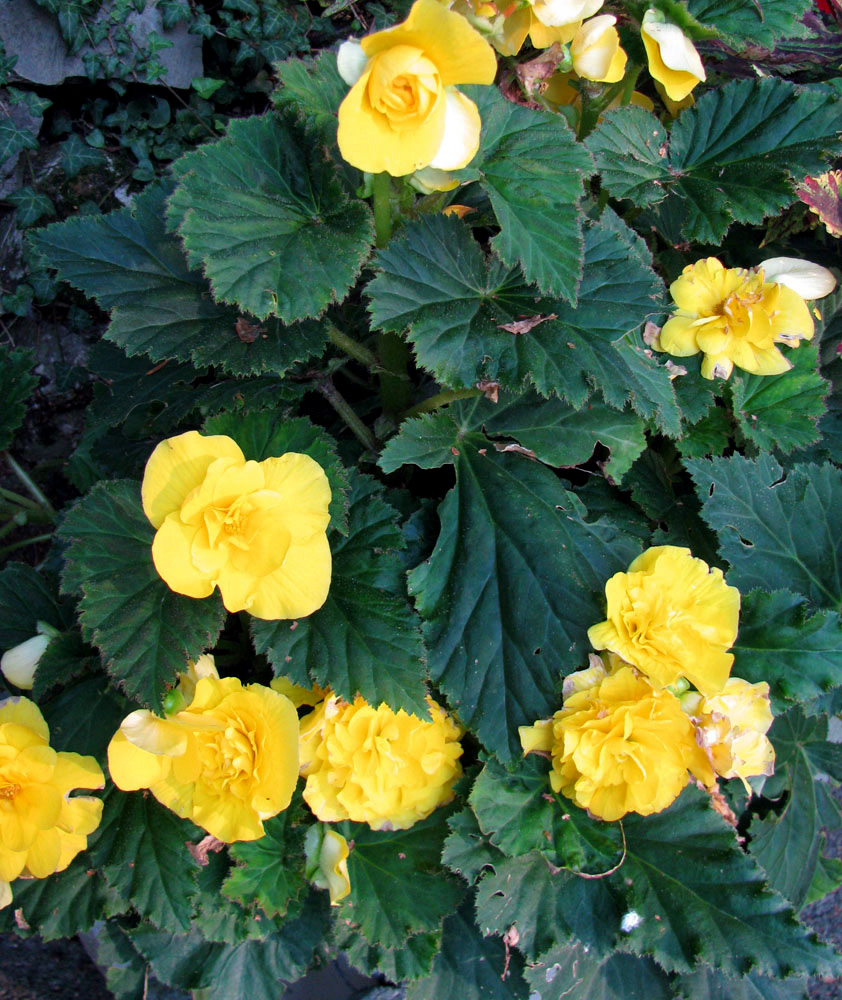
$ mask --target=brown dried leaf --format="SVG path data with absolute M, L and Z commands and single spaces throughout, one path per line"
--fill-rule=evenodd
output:
M 542 315 L 539 314 L 506 324 L 499 324 L 498 328 L 516 335 L 526 334 L 541 323 L 558 318 L 557 314 Z
M 842 236 L 842 179 L 842 170 L 834 170 L 815 177 L 806 177 L 803 183 L 796 188 L 797 196 L 817 215 L 830 234 L 836 237 Z

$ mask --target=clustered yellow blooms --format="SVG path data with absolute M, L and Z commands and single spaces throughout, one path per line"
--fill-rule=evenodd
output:
M 202 656 L 190 667 L 169 699 L 174 709 L 163 719 L 146 710 L 135 711 L 126 718 L 108 746 L 109 769 L 114 783 L 125 792 L 148 788 L 157 800 L 181 817 L 192 821 L 223 842 L 256 840 L 264 835 L 263 821 L 288 807 L 299 775 L 298 716 L 290 699 L 260 684 L 243 685 L 238 678 L 219 678 L 211 656 Z
M 777 345 L 796 347 L 813 336 L 815 325 L 805 298 L 821 298 L 835 288 L 835 278 L 826 268 L 792 258 L 773 258 L 754 268 L 727 268 L 714 256 L 687 266 L 669 288 L 676 307 L 676 313 L 665 323 L 652 346 L 680 358 L 703 353 L 701 373 L 706 379 L 729 378 L 735 366 L 756 375 L 778 375 L 792 367 Z
M 402 711 L 395 712 L 384 703 L 376 708 L 358 696 L 351 705 L 330 694 L 301 720 L 301 773 L 306 779 L 303 797 L 316 817 L 326 823 L 347 819 L 367 823 L 374 830 L 406 829 L 452 799 L 454 784 L 461 774 L 461 728 L 429 697 L 430 721 Z
M 49 729 L 38 707 L 25 697 L 0 701 L 0 907 L 12 901 L 8 883 L 22 875 L 43 878 L 67 868 L 75 856 L 87 846 L 87 837 L 99 826 L 103 802 L 91 796 L 70 796 L 74 789 L 102 789 L 104 782 L 103 773 L 93 757 L 53 750 L 49 744 Z
M 339 107 L 337 140 L 342 157 L 363 171 L 403 176 L 425 167 L 445 171 L 463 168 L 474 157 L 479 145 L 481 122 L 477 106 L 454 87 L 459 84 L 492 84 L 498 67 L 493 49 L 463 17 L 434 0 L 415 0 L 406 22 L 363 38 L 361 42 L 345 42 L 339 49 L 337 64 L 341 76 L 352 87 Z
M 726 584 L 722 574 L 680 547 L 658 546 L 645 551 L 624 573 L 615 574 L 606 585 L 607 620 L 590 628 L 588 636 L 596 648 L 610 650 L 604 660 L 593 655 L 590 668 L 567 677 L 563 686 L 563 707 L 553 717 L 519 729 L 524 752 L 548 752 L 552 759 L 551 787 L 601 819 L 615 820 L 632 811 L 644 816 L 667 808 L 692 776 L 712 790 L 717 777 L 745 779 L 773 773 L 774 751 L 765 734 L 772 722 L 768 685 L 729 677 L 734 656 L 727 651 L 737 638 L 740 592 Z
M 331 490 L 322 467 L 306 454 L 289 453 L 259 462 L 246 460 L 239 446 L 226 435 L 205 436 L 191 431 L 160 442 L 147 462 L 142 485 L 143 509 L 156 531 L 151 553 L 157 572 L 173 591 L 195 598 L 208 597 L 218 586 L 227 611 L 246 610 L 259 619 L 296 618 L 309 615 L 325 602 L 331 578 L 331 555 L 326 535 Z

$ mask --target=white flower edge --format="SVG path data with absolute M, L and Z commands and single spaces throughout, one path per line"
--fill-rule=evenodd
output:
M 35 672 L 41 657 L 49 644 L 51 637 L 45 634 L 37 634 L 5 652 L 0 659 L 0 669 L 7 680 L 17 688 L 23 690 L 32 690 Z
M 651 8 L 645 12 L 642 24 L 642 30 L 657 43 L 663 63 L 671 70 L 689 73 L 701 81 L 706 80 L 706 74 L 700 56 L 692 43 L 677 25 L 663 21 L 661 13 Z
M 342 43 L 337 52 L 337 69 L 344 82 L 350 86 L 354 85 L 362 75 L 368 62 L 368 57 L 363 50 L 359 41 L 349 40 Z
M 474 102 L 453 88 L 447 88 L 446 93 L 445 128 L 440 146 L 435 156 L 428 166 L 438 170 L 447 171 L 460 169 L 468 165 L 475 155 L 479 147 L 481 124 L 479 112 Z
M 602 7 L 604 0 L 541 0 L 532 4 L 534 16 L 543 24 L 549 27 L 559 27 L 573 24 L 594 14 Z
M 823 266 L 802 259 L 785 257 L 775 257 L 763 261 L 758 268 L 763 270 L 766 281 L 786 286 L 806 300 L 815 300 L 825 297 L 835 289 L 837 282 L 832 272 Z

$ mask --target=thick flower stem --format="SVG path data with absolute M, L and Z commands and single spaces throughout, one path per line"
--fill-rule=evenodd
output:
M 374 176 L 373 181 L 372 200 L 375 224 L 376 247 L 380 248 L 385 247 L 392 235 L 391 210 L 391 192 L 392 188 L 391 177 L 388 173 L 382 172 Z
M 627 105 L 630 103 L 642 66 L 634 63 L 630 63 L 626 71 L 623 81 L 623 88 L 621 94 L 621 105 Z
M 368 369 L 372 371 L 382 370 L 382 366 L 375 354 L 362 344 L 340 330 L 332 322 L 326 322 L 325 326 L 331 342 Z
M 464 399 L 472 398 L 483 395 L 484 390 L 477 388 L 465 388 L 467 389 L 445 390 L 415 405 L 403 414 L 404 419 L 432 412 L 452 402 Z
M 328 402 L 364 447 L 375 456 L 379 453 L 381 446 L 369 428 L 362 422 L 353 409 L 337 390 L 330 379 L 326 379 L 316 385 L 316 389 Z

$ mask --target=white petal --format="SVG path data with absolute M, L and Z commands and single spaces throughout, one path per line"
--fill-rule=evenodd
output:
M 763 269 L 766 280 L 788 287 L 806 300 L 813 300 L 825 297 L 833 291 L 837 284 L 835 276 L 828 269 L 814 263 L 796 258 L 778 257 L 765 260 L 758 267 Z
M 337 53 L 337 69 L 344 82 L 350 86 L 354 85 L 363 73 L 369 59 L 364 52 L 360 43 L 354 40 L 348 40 L 341 44 Z
M 4 881 L 0 881 L 0 909 L 2 909 L 9 905 L 12 901 L 12 891 L 9 883 Z
M 18 688 L 24 690 L 31 690 L 33 686 L 34 676 L 40 658 L 50 641 L 50 636 L 39 634 L 6 651 L 0 659 L 0 669 L 7 680 Z
M 533 5 L 533 13 L 544 25 L 554 27 L 569 25 L 586 18 L 601 8 L 604 0 L 541 0 Z
M 481 120 L 476 104 L 456 90 L 448 87 L 446 95 L 445 130 L 439 150 L 429 165 L 436 169 L 448 171 L 463 168 L 472 160 L 478 149 L 481 129 Z
M 697 51 L 690 40 L 677 25 L 659 20 L 660 15 L 651 9 L 646 12 L 641 27 L 658 45 L 663 63 L 671 70 L 688 72 L 700 80 L 706 80 L 706 73 Z

